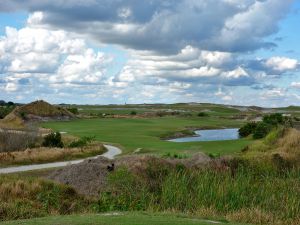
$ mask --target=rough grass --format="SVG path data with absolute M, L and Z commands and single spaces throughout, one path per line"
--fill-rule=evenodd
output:
M 122 169 L 111 175 L 109 180 L 110 184 L 108 191 L 101 193 L 98 205 L 99 211 L 114 210 L 128 211 L 135 210 L 170 211 L 189 213 L 203 217 L 214 217 L 218 218 L 222 217 L 231 221 L 235 221 L 259 224 L 288 224 L 292 225 L 297 224 L 300 220 L 300 191 L 299 170 L 292 170 L 281 173 L 265 171 L 260 169 L 254 170 L 250 167 L 240 167 L 235 171 L 234 175 L 228 171 L 211 171 L 205 170 L 191 171 L 178 166 L 176 170 L 169 170 L 164 167 L 148 167 L 149 171 L 141 176 L 134 174 Z
M 109 185 L 99 193 L 99 198 L 86 199 L 77 195 L 74 190 L 62 185 L 58 185 L 48 181 L 22 176 L 0 176 L 0 207 L 3 220 L 22 218 L 28 218 L 52 215 L 63 215 L 71 213 L 97 213 L 115 211 L 128 212 L 126 211 L 172 212 L 204 218 L 225 219 L 232 222 L 240 222 L 257 224 L 288 225 L 299 224 L 300 218 L 300 170 L 295 168 L 282 171 L 271 171 L 264 168 L 254 167 L 243 161 L 234 161 L 229 164 L 231 169 L 194 169 L 188 169 L 181 165 L 171 166 L 150 160 L 143 171 L 136 171 L 130 172 L 125 168 L 121 167 L 111 174 L 108 179 Z
M 24 165 L 29 164 L 42 163 L 62 161 L 75 159 L 84 158 L 92 156 L 99 155 L 105 152 L 105 149 L 103 145 L 99 143 L 94 143 L 81 148 L 50 148 L 44 147 L 28 149 L 24 151 L 20 151 L 4 153 L 0 153 L 0 166 L 17 165 Z
M 0 178 L 0 221 L 27 218 L 39 217 L 49 215 L 61 215 L 79 212 L 84 212 L 85 208 L 88 204 L 82 197 L 78 196 L 74 190 L 67 186 L 56 184 L 52 182 L 44 180 L 29 178 L 28 177 L 24 178 L 19 176 L 2 176 Z
M 278 127 L 280 128 L 275 129 L 268 134 L 267 137 L 262 140 L 258 140 L 251 145 L 246 148 L 244 154 L 240 157 L 248 159 L 257 163 L 266 165 L 273 164 L 272 170 L 274 166 L 279 168 L 285 164 L 289 164 L 290 167 L 300 167 L 300 133 L 297 129 Z M 270 163 L 266 163 L 267 160 Z
M 95 135 L 96 139 L 100 141 L 109 143 L 120 144 L 124 152 L 125 153 L 132 152 L 139 148 L 143 148 L 139 153 L 153 153 L 166 154 L 167 152 L 185 154 L 200 151 L 208 153 L 229 154 L 239 151 L 253 141 L 249 139 L 245 139 L 226 141 L 197 142 L 189 143 L 176 143 L 163 140 L 160 137 L 171 132 L 175 133 L 183 130 L 188 127 L 222 128 L 227 127 L 238 127 L 244 122 L 233 120 L 210 118 L 205 118 L 193 117 L 189 118 L 167 117 L 162 118 L 136 119 L 100 119 L 78 120 L 67 122 L 55 122 L 43 123 L 42 126 L 53 129 L 57 131 L 64 131 L 77 136 L 91 136 Z

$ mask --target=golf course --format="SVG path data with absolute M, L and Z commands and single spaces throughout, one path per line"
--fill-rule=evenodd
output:
M 120 146 L 125 154 L 134 152 L 136 149 L 140 149 L 140 153 L 148 153 L 165 154 L 169 153 L 184 154 L 189 154 L 201 151 L 202 152 L 222 155 L 227 154 L 236 153 L 249 144 L 251 140 L 244 138 L 238 140 L 198 142 L 176 143 L 164 140 L 164 137 L 171 136 L 177 132 L 189 130 L 187 128 L 205 129 L 239 127 L 245 122 L 236 120 L 212 118 L 211 117 L 201 118 L 196 116 L 189 118 L 175 117 L 153 118 L 126 118 L 112 119 L 106 118 L 102 119 L 76 120 L 68 122 L 53 122 L 43 123 L 42 126 L 46 128 L 50 128 L 54 130 L 78 136 L 95 136 L 98 141 L 116 144 Z M 192 135 L 191 133 L 187 133 L 187 136 Z

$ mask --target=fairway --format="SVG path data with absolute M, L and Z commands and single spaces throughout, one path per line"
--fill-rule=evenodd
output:
M 193 142 L 185 143 L 175 143 L 166 141 L 159 138 L 163 135 L 181 130 L 187 127 L 210 128 L 240 127 L 242 123 L 241 121 L 211 117 L 202 118 L 194 117 L 183 118 L 179 117 L 164 117 L 160 118 L 146 118 L 138 119 L 134 118 L 106 119 L 95 119 L 75 120 L 67 122 L 53 122 L 43 123 L 42 126 L 47 128 L 51 128 L 57 131 L 63 131 L 76 136 L 95 136 L 97 140 L 118 145 L 123 149 L 124 153 L 129 153 L 141 148 L 141 153 L 159 153 L 163 154 L 170 153 L 174 153 L 187 154 L 201 151 L 206 153 L 223 154 L 229 154 L 238 152 L 244 147 L 249 144 L 252 140 L 246 139 L 223 141 Z
M 163 214 L 154 214 L 154 215 L 143 213 L 128 213 L 124 214 L 123 213 L 114 215 L 105 214 L 82 215 L 64 216 L 59 216 L 42 218 L 27 220 L 23 220 L 8 222 L 0 223 L 6 225 L 15 225 L 19 224 L 32 225 L 51 225 L 55 224 L 74 225 L 207 225 L 216 224 L 225 225 L 223 224 L 232 225 L 239 225 L 236 223 L 226 223 L 195 218 L 183 217 L 173 215 Z

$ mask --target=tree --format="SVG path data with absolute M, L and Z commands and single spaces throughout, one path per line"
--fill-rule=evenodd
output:
M 253 133 L 254 133 L 255 129 L 256 129 L 257 125 L 255 122 L 251 122 L 244 125 L 244 126 L 239 129 L 239 136 L 242 137 L 246 137 Z

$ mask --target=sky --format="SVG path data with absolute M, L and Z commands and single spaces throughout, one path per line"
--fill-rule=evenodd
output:
M 0 7 L 0 99 L 24 103 L 41 99 L 54 103 L 99 104 L 151 103 L 205 102 L 236 105 L 253 105 L 269 107 L 300 105 L 300 0 L 126 0 L 1 0 Z

